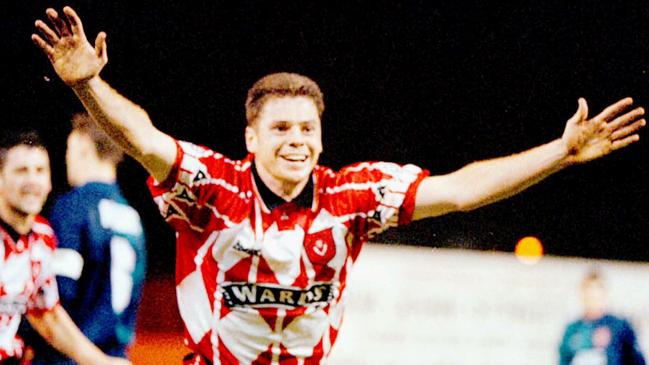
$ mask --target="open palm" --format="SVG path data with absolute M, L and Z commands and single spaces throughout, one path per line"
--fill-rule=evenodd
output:
M 579 101 L 579 108 L 573 117 L 568 120 L 562 139 L 566 146 L 573 162 L 582 163 L 601 157 L 615 150 L 625 147 L 639 139 L 638 130 L 645 125 L 645 121 L 642 117 L 644 113 L 644 109 L 640 107 L 627 112 L 633 103 L 632 98 L 625 98 L 609 106 L 594 118 L 588 120 L 588 108 L 585 100 L 582 97 Z
M 88 80 L 98 75 L 107 62 L 106 41 L 106 34 L 102 32 L 97 35 L 94 48 L 88 41 L 82 26 L 81 20 L 71 7 L 65 7 L 63 11 L 65 15 L 65 20 L 53 9 L 47 9 L 46 13 L 53 27 L 38 19 L 35 24 L 40 34 L 32 34 L 32 40 L 49 58 L 56 72 L 63 82 L 71 86 Z

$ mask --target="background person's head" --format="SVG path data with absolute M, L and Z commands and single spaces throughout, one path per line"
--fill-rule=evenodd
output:
M 584 310 L 584 316 L 588 319 L 599 319 L 605 314 L 607 303 L 607 292 L 603 277 L 597 269 L 593 269 L 588 272 L 581 282 L 580 289 L 581 297 Z
M 116 167 L 123 158 L 123 152 L 99 126 L 94 121 L 87 113 L 78 113 L 73 115 L 71 122 L 73 128 L 67 138 L 66 161 L 66 168 L 68 181 L 71 186 L 79 186 L 84 184 L 89 181 L 97 180 L 102 181 L 115 181 Z
M 37 133 L 31 129 L 14 133 L 6 131 L 0 143 L 0 214 L 4 220 L 11 224 L 16 219 L 22 219 L 39 214 L 52 188 L 49 156 L 44 144 Z

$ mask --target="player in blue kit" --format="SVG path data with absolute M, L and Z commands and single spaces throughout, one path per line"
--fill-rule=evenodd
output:
M 67 142 L 66 160 L 68 180 L 73 189 L 58 200 L 52 210 L 50 220 L 59 242 L 55 263 L 61 303 L 85 335 L 103 351 L 113 356 L 126 357 L 127 348 L 134 338 L 135 322 L 145 274 L 145 242 L 139 215 L 126 201 L 116 183 L 116 167 L 123 154 L 86 114 L 76 114 L 72 121 L 72 129 Z M 37 342 L 33 345 L 35 356 L 33 364 L 75 364 L 70 360 L 43 343 Z
M 646 365 L 645 361 L 632 326 L 626 319 L 610 314 L 606 308 L 606 288 L 603 280 L 598 271 L 592 271 L 583 280 L 580 287 L 582 300 L 584 307 L 583 316 L 566 326 L 559 350 L 559 365 Z

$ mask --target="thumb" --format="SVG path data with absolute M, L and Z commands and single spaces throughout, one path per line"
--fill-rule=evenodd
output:
M 570 118 L 569 122 L 574 123 L 580 123 L 586 120 L 588 116 L 588 106 L 586 100 L 583 98 L 579 98 L 578 101 L 578 108 L 574 115 Z
M 100 32 L 97 36 L 95 42 L 95 50 L 97 57 L 101 58 L 104 64 L 107 63 L 108 59 L 107 54 L 107 49 L 106 38 L 107 36 L 105 32 Z

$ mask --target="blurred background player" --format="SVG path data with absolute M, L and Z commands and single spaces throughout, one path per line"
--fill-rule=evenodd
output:
M 24 343 L 17 333 L 23 313 L 30 323 L 48 342 L 80 364 L 129 364 L 126 360 L 107 357 L 82 334 L 59 303 L 58 293 L 51 263 L 56 241 L 54 234 L 48 222 L 39 214 L 51 190 L 49 155 L 37 134 L 29 131 L 15 134 L 5 130 L 3 140 L 0 146 L 0 237 L 2 241 L 0 248 L 0 364 L 19 364 L 23 354 Z
M 55 257 L 54 270 L 57 276 L 61 303 L 84 334 L 104 352 L 113 356 L 126 357 L 127 349 L 134 339 L 136 316 L 140 301 L 145 274 L 146 251 L 143 230 L 138 213 L 125 200 L 116 182 L 118 163 L 123 159 L 123 154 L 104 132 L 98 128 L 87 113 L 78 113 L 72 117 L 72 130 L 67 139 L 66 161 L 68 182 L 74 188 L 58 199 L 52 209 L 50 220 L 59 242 Z M 31 344 L 34 351 L 33 364 L 75 364 L 72 360 L 55 350 L 37 337 Z
M 615 316 L 607 312 L 607 290 L 603 278 L 598 270 L 594 269 L 583 278 L 580 287 L 580 293 L 584 311 L 581 318 L 567 325 L 560 346 L 560 365 L 645 365 L 645 361 L 638 344 L 635 333 L 630 323 L 626 320 Z

